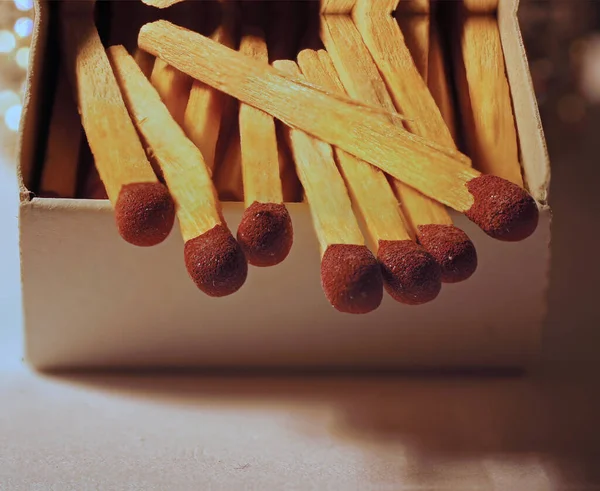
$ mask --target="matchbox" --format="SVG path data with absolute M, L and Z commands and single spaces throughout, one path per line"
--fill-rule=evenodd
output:
M 539 224 L 534 234 L 522 242 L 501 242 L 488 236 L 462 214 L 450 212 L 454 224 L 466 232 L 477 248 L 478 268 L 469 280 L 444 286 L 436 300 L 419 306 L 402 305 L 386 295 L 380 307 L 367 315 L 341 314 L 328 303 L 321 288 L 319 246 L 306 202 L 286 203 L 294 226 L 294 242 L 289 256 L 281 264 L 267 268 L 250 267 L 245 285 L 233 295 L 212 299 L 198 290 L 185 269 L 183 240 L 176 226 L 164 242 L 154 247 L 136 247 L 123 241 L 117 231 L 110 201 L 102 199 L 46 198 L 35 195 L 48 154 L 48 140 L 63 145 L 67 156 L 70 137 L 49 132 L 50 110 L 56 91 L 57 31 L 59 27 L 57 3 L 40 0 L 36 3 L 36 21 L 31 53 L 31 68 L 21 129 L 19 163 L 20 187 L 20 237 L 26 360 L 38 370 L 125 368 L 366 368 L 432 368 L 525 367 L 537 359 L 546 304 L 550 247 L 551 212 L 547 202 L 550 167 L 517 19 L 518 0 L 500 0 L 497 14 L 517 133 L 519 157 L 525 186 L 540 208 Z M 237 230 L 245 204 L 228 201 L 223 204 L 223 215 L 231 230 Z

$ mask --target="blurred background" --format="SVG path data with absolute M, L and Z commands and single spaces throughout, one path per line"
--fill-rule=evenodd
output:
M 552 182 L 550 200 L 554 215 L 553 230 L 551 285 L 549 292 L 549 312 L 545 332 L 545 359 L 587 361 L 595 359 L 600 346 L 600 310 L 596 306 L 595 274 L 599 271 L 600 236 L 596 222 L 600 209 L 597 193 L 599 177 L 600 82 L 600 2 L 593 0 L 522 0 L 519 15 L 552 163 Z M 32 0 L 1 0 L 0 5 L 0 160 L 2 173 L 13 167 L 18 127 L 24 94 L 34 13 Z M 18 280 L 18 258 L 15 258 L 15 270 L 8 273 L 11 283 L 16 287 Z M 18 297 L 18 292 L 3 292 L 3 302 L 13 303 Z M 578 336 L 572 335 L 576 327 Z

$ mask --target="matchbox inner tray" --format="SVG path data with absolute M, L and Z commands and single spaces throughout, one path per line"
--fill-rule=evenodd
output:
M 500 0 L 495 14 L 499 28 L 516 127 L 524 184 L 540 208 L 539 224 L 534 234 L 522 242 L 512 243 L 491 239 L 460 213 L 450 212 L 455 224 L 467 233 L 477 248 L 478 268 L 468 281 L 444 285 L 436 300 L 419 306 L 402 305 L 386 295 L 379 309 L 364 315 L 343 314 L 333 309 L 323 294 L 320 277 L 320 255 L 308 205 L 302 201 L 302 193 L 289 193 L 288 209 L 294 226 L 294 243 L 288 258 L 276 267 L 250 268 L 246 283 L 237 293 L 223 298 L 210 298 L 198 290 L 188 276 L 183 259 L 183 242 L 176 226 L 166 241 L 154 247 L 138 248 L 123 241 L 116 230 L 113 209 L 107 199 L 94 199 L 93 193 L 66 197 L 42 197 L 40 179 L 50 157 L 64 164 L 54 180 L 58 187 L 66 175 L 80 174 L 87 157 L 85 147 L 71 165 L 72 144 L 66 121 L 57 132 L 49 131 L 53 104 L 58 95 L 60 3 L 38 0 L 26 100 L 21 130 L 19 166 L 21 191 L 20 232 L 26 360 L 38 370 L 141 368 L 362 368 L 425 369 L 430 368 L 527 367 L 539 353 L 548 279 L 551 212 L 547 204 L 549 162 L 517 18 L 518 0 Z M 222 188 L 223 214 L 231 230 L 236 231 L 245 205 Z M 430 13 L 426 2 L 409 2 L 415 9 L 405 8 L 403 14 L 427 17 L 430 30 L 441 20 Z M 339 7 L 342 13 L 320 15 L 350 15 L 354 1 L 324 2 Z M 51 156 L 47 150 L 51 141 L 54 150 Z

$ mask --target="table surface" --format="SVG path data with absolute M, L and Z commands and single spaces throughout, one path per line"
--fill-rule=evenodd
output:
M 581 61 L 582 41 L 585 53 L 600 52 L 598 32 L 585 2 L 548 1 L 535 3 L 528 12 L 531 30 L 525 32 L 553 165 L 552 205 L 554 210 L 552 274 L 544 342 L 544 363 L 531 374 L 520 376 L 428 375 L 207 375 L 101 375 L 49 377 L 33 373 L 22 363 L 16 182 L 14 172 L 14 133 L 0 131 L 0 334 L 0 490 L 140 489 L 149 490 L 317 489 L 321 490 L 486 489 L 516 490 L 600 489 L 600 396 L 596 362 L 600 344 L 600 318 L 596 304 L 596 261 L 589 261 L 600 247 L 598 228 L 588 225 L 599 217 L 596 197 L 600 84 L 593 84 L 593 70 Z M 574 66 L 579 74 L 592 72 L 592 83 L 583 76 L 573 78 Z M 572 16 L 562 25 L 552 15 Z M 600 57 L 589 55 L 588 63 L 600 65 Z

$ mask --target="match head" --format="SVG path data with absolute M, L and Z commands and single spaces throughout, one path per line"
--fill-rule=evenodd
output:
M 239 290 L 246 281 L 248 269 L 247 261 L 241 248 L 227 228 L 222 225 L 216 225 L 215 227 L 201 235 L 186 242 L 184 248 L 185 262 L 188 273 L 200 290 L 212 297 L 223 297 L 234 293 Z
M 410 305 L 420 305 L 434 300 L 441 290 L 441 272 L 440 267 L 435 258 L 422 247 L 410 240 L 392 241 L 383 240 L 379 242 L 378 259 L 381 265 L 386 290 L 396 301 Z
M 290 252 L 293 241 L 293 230 L 290 216 L 286 207 L 282 204 L 253 202 L 245 211 L 238 229 L 237 236 L 238 241 L 250 264 L 261 267 L 273 266 L 283 261 Z
M 463 281 L 469 278 L 476 271 L 478 262 L 476 250 L 473 243 L 465 233 L 460 229 L 452 225 L 442 225 L 432 224 L 428 225 L 419 226 L 417 231 L 419 243 L 433 256 L 441 268 L 441 281 L 445 283 L 455 283 Z
M 128 184 L 123 186 L 120 191 L 115 206 L 115 217 L 119 233 L 125 241 L 137 246 L 146 247 L 157 245 L 166 239 L 172 229 L 175 218 L 175 205 L 166 187 L 161 182 Z
M 473 179 L 467 183 L 467 188 L 474 198 L 474 205 L 464 214 L 489 235 L 498 240 L 513 242 L 523 240 L 531 235 L 537 227 L 539 216 L 538 207 L 533 197 L 520 187 L 508 181 L 498 177 L 489 175 L 484 175 Z
M 365 246 L 336 244 L 328 246 L 322 259 L 321 266 L 321 277 L 322 287 L 329 302 L 340 312 L 355 314 L 365 314 L 378 308 L 383 298 L 383 281 L 379 264 L 369 249 Z

